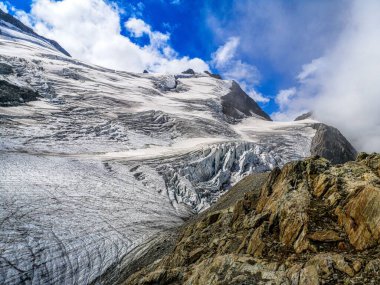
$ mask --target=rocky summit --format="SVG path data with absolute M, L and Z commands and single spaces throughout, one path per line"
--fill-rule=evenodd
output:
M 317 156 L 304 160 L 287 163 L 282 169 L 277 168 L 273 170 L 261 186 L 251 187 L 245 183 L 247 191 L 242 199 L 229 206 L 212 208 L 203 216 L 183 228 L 175 245 L 166 255 L 146 266 L 129 277 L 125 284 L 258 284 L 279 284 L 306 285 L 329 284 L 380 284 L 380 252 L 380 155 L 360 153 L 356 161 L 334 166 L 328 161 Z

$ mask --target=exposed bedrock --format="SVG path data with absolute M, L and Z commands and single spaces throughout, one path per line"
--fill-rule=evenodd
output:
M 38 92 L 26 87 L 13 84 L 5 80 L 0 80 L 0 106 L 16 106 L 26 102 L 37 100 L 38 96 Z
M 312 119 L 313 117 L 313 112 L 311 111 L 309 112 L 307 112 L 300 115 L 293 120 L 295 121 L 299 121 L 307 119 Z
M 237 83 L 233 81 L 229 93 L 221 98 L 222 100 L 223 112 L 231 123 L 237 122 L 246 117 L 250 117 L 255 115 L 261 117 L 266 120 L 271 120 L 270 116 L 264 112 L 254 100 L 245 93 Z
M 141 270 L 128 278 L 125 284 L 190 284 L 194 285 L 215 284 L 278 284 L 307 285 L 330 284 L 379 284 L 380 256 L 379 252 L 380 231 L 379 227 L 380 217 L 380 154 L 360 154 L 356 161 L 333 167 L 326 159 L 315 157 L 286 164 L 281 170 L 275 167 L 261 188 L 246 193 L 243 198 L 230 207 L 220 209 L 215 208 L 199 219 L 193 221 L 183 228 L 173 249 L 159 260 L 152 262 Z
M 312 140 L 311 147 L 310 151 L 312 155 L 318 155 L 325 158 L 329 160 L 334 164 L 344 163 L 345 162 L 355 160 L 357 152 L 353 146 L 349 142 L 340 132 L 339 130 L 333 127 L 320 123 L 312 126 L 316 131 L 316 133 Z
M 9 75 L 13 73 L 13 69 L 11 65 L 4 63 L 0 62 L 0 75 Z

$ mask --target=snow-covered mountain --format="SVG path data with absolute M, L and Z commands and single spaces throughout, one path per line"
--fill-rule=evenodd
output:
M 0 160 L 0 284 L 90 284 L 122 259 L 128 259 L 128 253 L 158 233 L 181 224 L 183 219 L 206 208 L 236 182 L 250 173 L 268 171 L 287 162 L 319 153 L 338 162 L 352 158 L 356 152 L 337 130 L 309 119 L 292 122 L 274 122 L 235 82 L 221 79 L 208 73 L 187 73 L 172 75 L 143 73 L 139 74 L 112 70 L 75 60 L 55 42 L 41 37 L 9 15 L 0 11 Z

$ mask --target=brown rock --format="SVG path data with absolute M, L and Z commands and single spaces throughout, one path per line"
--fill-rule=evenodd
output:
M 362 265 L 361 261 L 357 260 L 355 260 L 352 265 L 353 268 L 355 272 L 359 272 L 361 270 L 362 266 Z
M 339 242 L 338 245 L 338 249 L 342 251 L 347 250 L 348 247 L 347 246 L 345 242 Z
M 310 265 L 302 269 L 300 274 L 299 281 L 299 285 L 319 285 L 320 283 L 318 273 L 316 266 Z
M 334 242 L 343 240 L 335 231 L 331 230 L 328 230 L 324 231 L 320 231 L 312 233 L 307 236 L 310 240 L 322 242 Z
M 247 254 L 249 254 L 256 257 L 261 257 L 264 249 L 265 247 L 265 243 L 261 240 L 262 236 L 265 229 L 265 223 L 255 230 L 250 239 L 248 243 L 247 252 Z
M 314 185 L 314 189 L 313 193 L 316 197 L 320 197 L 326 193 L 329 188 L 333 186 L 333 183 L 331 175 L 321 174 L 315 180 Z
M 371 247 L 377 244 L 380 237 L 380 189 L 376 188 L 371 185 L 366 185 L 356 196 L 349 200 L 345 207 L 343 209 L 337 208 L 335 213 L 338 217 L 338 220 L 341 226 L 343 226 L 349 238 L 350 242 L 356 249 L 361 250 Z
M 248 195 L 226 211 L 220 212 L 210 209 L 208 215 L 192 222 L 181 231 L 180 239 L 172 253 L 133 275 L 126 284 L 190 284 L 194 285 L 215 284 L 360 284 L 372 283 L 380 285 L 380 252 L 378 248 L 368 248 L 379 246 L 380 232 L 380 179 L 378 171 L 380 159 L 380 155 L 363 155 L 356 161 L 337 166 L 331 166 L 326 160 L 315 157 L 303 161 L 293 162 L 273 171 L 262 188 L 259 198 Z
M 198 248 L 196 249 L 195 249 L 189 253 L 188 262 L 190 264 L 194 263 L 195 262 L 201 257 L 204 252 L 204 249 L 202 248 Z

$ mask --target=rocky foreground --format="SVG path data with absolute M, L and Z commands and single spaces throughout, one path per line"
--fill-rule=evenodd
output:
M 380 284 L 380 249 L 379 245 L 380 231 L 380 154 L 362 154 L 355 161 L 333 166 L 325 159 L 317 157 L 286 164 L 281 170 L 277 168 L 273 170 L 260 190 L 246 192 L 243 199 L 236 202 L 231 206 L 215 207 L 206 214 L 184 227 L 174 248 L 169 254 L 131 275 L 124 284 L 301 284 Z

